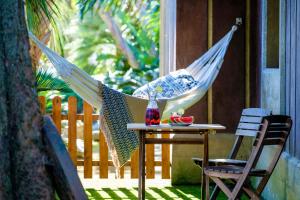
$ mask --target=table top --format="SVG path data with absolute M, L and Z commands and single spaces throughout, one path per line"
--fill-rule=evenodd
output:
M 143 123 L 128 123 L 127 125 L 127 129 L 130 130 L 141 131 L 139 130 L 150 131 L 194 131 L 213 130 L 224 130 L 225 128 L 225 127 L 219 124 L 192 124 L 188 126 L 175 126 L 167 124 L 163 124 L 150 126 L 147 126 Z

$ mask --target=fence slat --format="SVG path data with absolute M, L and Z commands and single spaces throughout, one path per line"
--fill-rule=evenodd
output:
M 98 114 L 94 114 L 92 115 L 93 121 L 98 121 L 99 119 L 99 115 Z M 76 118 L 78 119 L 76 120 L 79 120 L 83 121 L 84 115 L 82 114 L 77 114 Z M 68 120 L 68 115 L 66 114 L 62 114 L 61 117 L 62 120 Z
M 100 164 L 100 161 L 96 160 L 93 160 L 92 163 L 93 166 L 98 166 L 99 168 Z M 82 160 L 77 160 L 77 166 L 84 166 L 84 161 Z M 155 166 L 162 166 L 162 162 L 160 161 L 155 161 Z M 113 168 L 114 164 L 113 166 L 113 162 L 112 160 L 108 160 L 108 164 L 109 168 L 111 165 Z M 131 166 L 131 162 L 129 159 L 129 162 L 128 160 L 124 166 L 128 167 Z
M 120 168 L 120 178 L 124 178 L 124 166 Z
M 39 96 L 40 110 L 43 116 L 46 112 L 46 98 L 43 96 Z
M 77 101 L 76 97 L 72 97 L 74 96 L 68 98 L 68 150 L 70 154 L 70 156 L 72 160 L 75 165 L 77 164 L 77 145 L 76 141 L 77 137 L 77 125 L 76 121 L 77 109 Z
M 57 96 L 53 98 L 52 103 L 53 106 L 52 115 L 53 120 L 57 128 L 59 133 L 61 134 L 61 98 Z
M 92 159 L 93 150 L 92 141 L 92 122 L 99 119 L 99 114 L 93 114 L 93 108 L 88 103 L 84 102 L 84 114 L 77 114 L 77 101 L 76 97 L 70 97 L 68 100 L 68 114 L 61 114 L 61 98 L 57 96 L 52 101 L 53 105 L 52 116 L 54 122 L 59 132 L 61 132 L 61 120 L 68 120 L 68 138 L 69 142 L 68 149 L 73 162 L 78 166 L 84 166 L 84 178 L 92 178 L 93 170 L 92 166 L 99 166 L 100 170 L 99 178 L 108 178 L 109 166 L 113 166 L 112 160 L 108 160 L 108 148 L 103 134 L 100 130 L 99 139 L 99 160 L 97 161 Z M 146 144 L 146 178 L 155 178 L 155 166 L 162 166 L 162 179 L 170 179 L 170 144 L 162 144 L 162 157 L 161 161 L 155 161 L 155 146 L 152 144 Z M 77 128 L 76 121 L 78 120 L 83 120 L 84 124 L 84 160 L 77 160 L 77 147 L 76 143 L 77 133 Z M 139 151 L 138 150 L 133 153 L 130 161 L 127 162 L 126 166 L 130 166 L 131 178 L 138 178 Z M 46 98 L 43 96 L 39 96 L 39 98 L 41 113 L 46 114 Z M 120 170 L 120 174 L 121 178 L 124 178 L 124 165 Z M 170 138 L 170 134 L 162 134 L 162 138 Z M 150 135 L 150 138 L 155 137 Z
M 92 178 L 92 116 L 93 108 L 86 102 L 85 101 L 83 106 L 84 114 L 84 178 Z
M 99 136 L 99 146 L 100 144 L 99 151 L 100 161 L 99 165 L 100 171 L 100 175 L 99 173 L 100 178 L 108 178 L 108 150 L 107 143 L 106 143 L 104 135 L 100 129 Z
M 168 144 L 162 144 L 162 179 L 170 179 L 170 145 Z M 161 138 L 170 138 L 170 134 L 162 134 Z
M 139 160 L 138 162 L 139 158 L 139 151 L 138 149 L 132 154 L 131 159 L 131 178 L 138 178 L 138 172 L 139 168 L 138 166 Z
M 147 144 L 146 147 L 146 178 L 151 179 L 155 178 L 155 171 L 154 154 L 154 144 Z M 154 138 L 154 134 L 153 134 L 146 136 L 149 138 Z

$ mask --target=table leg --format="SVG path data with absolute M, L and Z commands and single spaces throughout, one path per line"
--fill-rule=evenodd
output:
M 203 135 L 204 139 L 203 146 L 204 150 L 203 155 L 202 172 L 202 181 L 201 194 L 201 198 L 202 200 L 206 199 L 209 199 L 209 187 L 206 187 L 206 180 L 207 182 L 206 176 L 204 172 L 204 169 L 207 165 L 208 167 L 208 132 L 206 131 Z
M 139 131 L 139 143 L 140 141 L 139 148 L 139 182 L 138 199 L 140 200 L 144 200 L 145 198 L 145 133 L 143 131 Z

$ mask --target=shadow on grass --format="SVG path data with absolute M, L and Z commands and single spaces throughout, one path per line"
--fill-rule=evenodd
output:
M 122 192 L 130 199 L 136 199 L 137 198 L 135 194 L 134 195 L 133 191 L 127 188 L 117 188 Z
M 87 192 L 88 197 L 92 197 L 94 199 L 103 199 L 103 198 L 97 190 L 93 189 L 86 189 L 86 194 Z
M 160 188 L 152 187 L 146 188 L 145 195 L 146 195 L 146 199 L 152 200 L 159 199 L 171 200 L 176 199 L 188 200 L 193 199 L 199 199 L 200 193 L 200 189 L 199 187 L 191 186 L 181 186 L 179 187 L 170 187 Z M 137 199 L 138 189 L 136 188 L 118 188 L 114 189 L 108 188 L 103 188 L 99 190 L 91 189 L 86 189 L 89 199 L 94 200 L 116 200 L 125 199 L 132 200 Z
M 200 187 L 202 186 L 198 186 L 192 185 L 190 186 L 181 186 L 167 187 L 165 188 L 171 191 L 171 192 L 175 194 L 180 198 L 184 200 L 188 200 L 192 198 L 199 198 L 201 196 L 201 192 Z
M 152 187 L 148 189 L 151 190 L 157 194 L 163 199 L 167 200 L 171 200 L 175 198 L 173 198 L 165 192 L 165 188 L 158 188 Z
M 102 190 L 108 194 L 110 198 L 118 200 L 120 200 L 124 198 L 120 196 L 121 195 L 115 192 L 120 190 L 118 189 L 120 188 L 118 188 L 114 190 L 113 190 L 109 188 L 102 188 Z
M 151 200 L 159 199 L 170 200 L 176 199 L 187 200 L 195 200 L 200 199 L 201 193 L 200 186 L 192 185 L 182 186 L 165 187 L 161 188 L 157 187 L 152 187 L 146 188 L 146 199 Z M 86 192 L 90 200 L 133 200 L 137 199 L 138 192 L 138 188 L 113 188 L 115 189 L 107 188 L 101 188 L 100 190 L 90 189 L 86 189 Z M 218 200 L 223 200 L 227 199 L 223 193 L 219 193 Z M 246 197 L 241 199 L 247 199 Z

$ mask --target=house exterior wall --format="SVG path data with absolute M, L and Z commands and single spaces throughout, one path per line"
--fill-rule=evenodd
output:
M 267 185 L 262 194 L 263 198 L 267 200 L 299 200 L 300 194 L 300 161 L 286 152 L 283 152 L 279 161 Z M 265 165 L 263 164 L 269 162 L 272 155 L 272 148 L 267 148 L 262 154 L 261 159 L 264 162 L 259 162 L 259 167 Z
M 176 68 L 179 69 L 184 68 L 193 62 L 194 60 L 207 51 L 208 43 L 208 23 L 207 19 L 208 13 L 208 0 L 177 0 L 177 22 L 176 29 L 177 27 L 176 36 Z M 173 184 L 200 183 L 200 168 L 193 164 L 191 157 L 198 157 L 201 151 L 199 145 L 172 145 L 172 169 L 171 180 Z M 208 119 L 208 111 L 207 107 L 208 103 L 206 94 L 198 103 L 194 105 L 185 112 L 186 115 L 195 115 L 195 122 L 200 123 L 207 123 Z M 192 172 L 187 174 L 187 171 Z M 192 174 L 196 176 L 188 175 Z
M 271 109 L 272 113 L 273 114 L 280 114 L 280 69 L 276 68 L 263 68 L 261 74 L 261 106 L 259 107 Z
M 280 12 L 279 67 L 271 66 L 272 68 L 267 67 L 266 61 L 262 62 L 261 56 L 268 54 L 260 46 L 251 54 L 258 56 L 250 61 L 254 67 L 251 72 L 251 84 L 256 85 L 255 79 L 260 73 L 260 86 L 258 94 L 251 92 L 251 102 L 255 102 L 255 98 L 259 96 L 261 107 L 272 109 L 273 114 L 286 114 L 292 116 L 294 124 L 285 152 L 282 155 L 263 193 L 265 199 L 279 200 L 292 199 L 299 199 L 300 195 L 300 86 L 300 0 L 280 0 Z M 177 68 L 181 68 L 187 65 L 201 53 L 205 51 L 208 38 L 206 33 L 207 27 L 207 0 L 200 1 L 186 0 L 177 0 Z M 194 174 L 200 174 L 200 169 L 186 167 L 192 165 L 190 158 L 194 156 L 201 157 L 201 147 L 184 146 L 174 145 L 172 153 L 173 164 L 172 162 L 172 183 L 195 183 L 200 180 L 200 176 Z M 219 137 L 213 137 L 209 146 L 222 147 L 222 150 L 215 148 L 210 148 L 210 157 L 221 157 L 226 155 L 232 144 L 232 136 L 226 134 Z M 207 98 L 205 97 L 201 102 L 190 109 L 189 113 L 197 116 L 197 122 L 206 122 L 207 118 Z M 265 149 L 258 167 L 267 163 L 272 156 L 272 147 Z M 256 38 L 255 34 L 251 36 L 251 45 L 258 43 L 262 45 L 266 38 L 262 37 Z M 218 92 L 218 87 L 222 88 L 226 81 L 219 77 L 216 81 L 215 88 Z M 250 12 L 261 16 L 261 10 L 254 10 L 261 5 L 251 5 L 252 11 Z M 213 97 L 215 102 L 214 107 L 218 106 L 218 102 L 223 94 L 220 94 Z M 228 102 L 222 103 L 218 112 L 224 111 L 224 105 L 228 106 Z M 255 72 L 255 59 L 262 66 Z M 218 19 L 227 14 L 220 9 Z M 255 19 L 251 17 L 251 26 L 256 27 Z M 229 75 L 225 72 L 221 72 L 221 78 L 223 73 L 227 79 Z M 219 121 L 218 116 L 214 116 L 214 121 Z M 222 10 L 232 11 L 221 6 Z M 218 5 L 222 5 L 227 3 L 222 1 Z M 229 98 L 240 98 L 240 96 L 233 96 Z M 214 9 L 218 9 L 217 5 L 218 4 L 214 4 Z M 223 113 L 219 117 L 228 116 Z M 217 22 L 213 27 L 218 28 Z M 187 174 L 192 174 L 192 176 L 184 176 Z M 266 30 L 259 30 L 262 33 Z M 256 1 L 259 2 L 268 2 L 266 1 Z M 214 35 L 215 39 L 219 36 Z M 220 85 L 216 85 L 219 81 Z
M 266 187 L 263 192 L 264 199 L 281 200 L 295 200 L 299 199 L 300 195 L 300 160 L 288 153 L 284 152 L 281 157 Z M 265 68 L 262 69 L 261 78 L 261 107 L 268 108 L 272 110 L 273 114 L 286 114 L 281 111 L 281 103 L 285 99 L 280 98 L 281 86 L 280 80 L 281 78 L 283 66 L 279 69 Z M 262 155 L 258 164 L 258 168 L 263 167 L 271 161 L 272 155 L 272 146 L 263 151 Z
M 261 105 L 269 108 L 273 110 L 274 114 L 278 114 L 278 113 L 290 115 L 293 120 L 293 127 L 285 151 L 282 155 L 263 193 L 263 197 L 266 199 L 279 200 L 297 200 L 300 196 L 300 143 L 300 78 L 300 0 L 280 0 L 280 22 L 279 69 L 267 69 L 266 66 L 262 66 L 261 73 Z M 272 156 L 272 148 L 267 148 L 262 154 L 261 161 L 258 167 L 267 163 Z
M 201 55 L 207 51 L 208 38 L 207 29 L 208 31 L 207 19 L 208 13 L 207 4 L 207 0 L 177 0 L 177 22 L 176 29 L 177 27 L 176 38 L 176 68 L 180 69 L 184 68 L 190 64 Z M 199 102 L 186 111 L 186 113 L 195 116 L 195 121 L 201 123 L 207 122 L 207 94 Z
M 211 146 L 210 151 L 212 157 L 227 157 L 228 153 L 231 148 L 235 130 L 241 114 L 242 109 L 246 107 L 248 101 L 252 107 L 257 107 L 257 70 L 259 70 L 256 61 L 256 43 L 255 43 L 257 31 L 257 19 L 256 1 L 252 1 L 251 5 L 249 4 L 250 0 L 177 0 L 177 7 L 176 64 L 177 69 L 185 68 L 201 55 L 206 52 L 209 46 L 215 43 L 230 30 L 231 26 L 235 24 L 236 18 L 242 18 L 243 23 L 235 33 L 227 51 L 221 70 L 212 87 L 212 101 L 209 101 L 208 95 L 204 96 L 199 102 L 186 111 L 185 115 L 194 115 L 196 123 L 206 123 L 211 121 L 214 123 L 219 123 L 226 126 L 226 133 L 210 137 Z M 172 184 L 200 183 L 200 168 L 193 164 L 191 157 L 202 157 L 202 147 L 198 145 L 172 145 Z M 246 31 L 246 23 L 250 29 Z M 252 10 L 248 17 L 245 15 Z M 247 35 L 252 37 L 247 39 Z M 247 72 L 247 66 L 250 71 Z M 250 85 L 248 89 L 246 85 Z M 212 109 L 208 109 L 211 105 Z
M 186 67 L 206 52 L 209 47 L 214 44 L 226 34 L 235 23 L 237 18 L 242 18 L 242 24 L 235 33 L 230 44 L 225 56 L 223 65 L 218 76 L 212 86 L 211 101 L 207 94 L 196 104 L 186 111 L 186 115 L 195 115 L 195 122 L 202 123 L 212 122 L 224 124 L 227 132 L 233 133 L 239 120 L 242 109 L 246 107 L 246 101 L 250 102 L 250 106 L 257 106 L 256 96 L 257 88 L 257 63 L 255 63 L 257 55 L 255 55 L 256 45 L 252 40 L 256 35 L 257 30 L 256 21 L 256 1 L 252 1 L 251 5 L 247 7 L 245 0 L 177 0 L 177 23 L 176 27 L 177 31 L 176 40 L 176 68 L 179 69 Z M 250 29 L 246 31 L 246 24 L 249 24 Z M 246 16 L 246 11 L 251 12 L 250 16 Z M 247 67 L 249 67 L 249 72 L 245 72 Z M 247 80 L 247 74 L 251 77 Z M 224 117 L 230 113 L 230 117 Z M 251 35 L 250 39 L 245 37 Z

